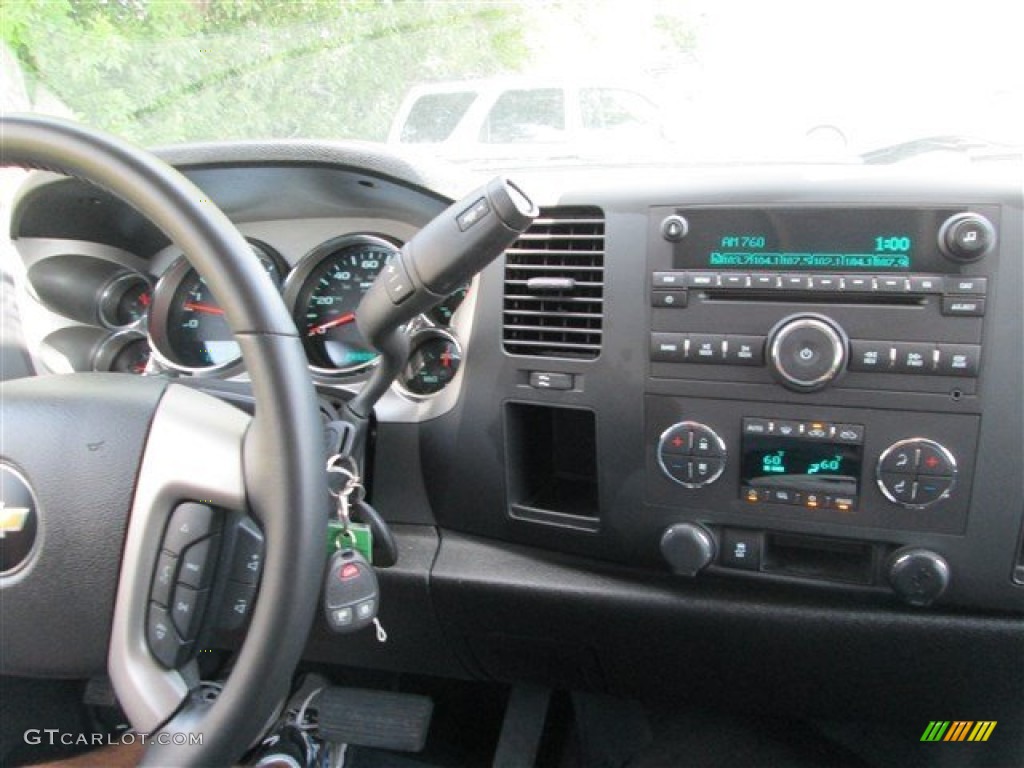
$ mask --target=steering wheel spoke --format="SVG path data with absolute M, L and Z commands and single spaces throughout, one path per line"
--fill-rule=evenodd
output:
M 142 731 L 153 731 L 169 719 L 180 706 L 188 692 L 185 675 L 154 657 L 154 644 L 177 643 L 179 634 L 170 618 L 171 606 L 153 601 L 157 563 L 165 546 L 177 532 L 168 531 L 168 522 L 179 505 L 190 502 L 214 508 L 216 515 L 228 510 L 242 512 L 246 509 L 246 492 L 242 468 L 242 445 L 250 417 L 233 407 L 200 392 L 181 386 L 169 386 L 155 413 L 140 470 L 126 537 L 107 666 L 120 702 L 134 727 Z

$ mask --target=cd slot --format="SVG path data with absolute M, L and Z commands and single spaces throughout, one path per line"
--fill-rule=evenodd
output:
M 747 302 L 754 301 L 793 304 L 801 303 L 808 304 L 834 303 L 838 301 L 845 304 L 898 306 L 925 306 L 928 302 L 927 296 L 913 296 L 893 294 L 819 293 L 752 290 L 720 289 L 711 288 L 701 291 L 700 295 L 707 301 L 726 302 Z

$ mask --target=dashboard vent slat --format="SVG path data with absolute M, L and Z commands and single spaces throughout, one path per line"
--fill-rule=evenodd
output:
M 604 257 L 605 222 L 600 208 L 543 208 L 541 214 L 506 252 L 503 310 L 503 341 L 506 352 L 517 355 L 578 359 L 594 359 L 600 355 L 603 329 Z M 532 286 L 557 284 L 560 279 L 571 288 L 530 292 Z

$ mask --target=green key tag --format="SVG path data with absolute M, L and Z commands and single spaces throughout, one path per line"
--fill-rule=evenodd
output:
M 357 551 L 365 558 L 368 563 L 372 563 L 373 536 L 370 528 L 367 524 L 349 523 L 347 535 L 343 525 L 340 521 L 331 520 L 328 524 L 328 534 L 327 541 L 329 554 L 342 549 L 352 549 Z

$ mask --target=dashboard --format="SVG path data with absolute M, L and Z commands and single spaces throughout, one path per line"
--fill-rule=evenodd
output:
M 401 560 L 381 575 L 387 646 L 357 636 L 340 640 L 318 625 L 309 643 L 310 659 L 632 692 L 687 686 L 724 701 L 738 695 L 826 713 L 837 706 L 813 681 L 828 675 L 868 712 L 877 704 L 871 688 L 905 681 L 888 705 L 934 703 L 951 694 L 949 681 L 928 680 L 928 665 L 961 659 L 964 701 L 1022 689 L 1024 653 L 1024 402 L 1024 195 L 1018 178 L 979 171 L 949 179 L 922 170 L 840 167 L 527 172 L 515 179 L 542 206 L 539 218 L 503 257 L 409 328 L 414 348 L 400 381 L 378 405 L 369 467 L 371 499 L 400 539 Z M 305 342 L 311 372 L 327 411 L 359 390 L 375 360 L 351 322 L 359 298 L 401 244 L 475 182 L 344 144 L 183 147 L 165 154 L 236 222 L 279 287 Z M 16 201 L 12 235 L 24 268 L 20 299 L 31 353 L 38 370 L 99 369 L 174 376 L 202 387 L 245 383 L 214 298 L 175 248 L 122 203 L 80 183 L 39 174 Z

